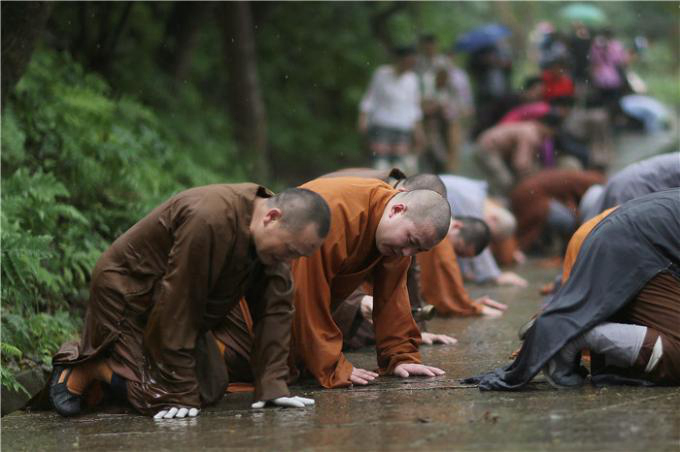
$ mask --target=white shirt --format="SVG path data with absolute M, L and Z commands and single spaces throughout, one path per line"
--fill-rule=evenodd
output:
M 368 115 L 369 124 L 378 126 L 394 128 L 409 131 L 413 129 L 416 122 L 420 120 L 422 116 L 420 105 L 420 96 L 417 75 L 409 70 L 398 76 L 392 66 L 386 65 L 380 67 L 375 71 L 368 89 L 360 104 L 360 110 Z

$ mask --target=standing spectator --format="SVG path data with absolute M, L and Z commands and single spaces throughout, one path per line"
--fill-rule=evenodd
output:
M 624 67 L 627 63 L 627 57 L 625 49 L 622 43 L 618 40 L 613 38 L 611 30 L 607 29 L 600 35 L 595 38 L 590 51 L 591 71 L 594 85 L 597 91 L 600 100 L 608 110 L 612 120 L 617 115 L 619 110 L 618 103 L 620 98 L 623 94 L 625 83 L 625 79 L 623 73 Z
M 568 75 L 567 62 L 566 58 L 558 58 L 546 63 L 541 75 L 544 87 L 543 96 L 544 100 L 549 101 L 557 98 L 574 96 L 574 84 L 570 76 Z
M 429 34 L 421 36 L 419 43 L 419 52 L 417 59 L 415 70 L 419 77 L 421 85 L 421 92 L 424 100 L 434 92 L 434 84 L 435 74 L 438 69 L 448 64 L 446 57 L 438 51 L 438 42 L 436 36 Z
M 419 53 L 416 66 L 421 92 L 421 105 L 423 113 L 423 125 L 425 137 L 425 165 L 438 172 L 446 163 L 448 155 L 446 139 L 452 101 L 452 94 L 448 82 L 448 62 L 445 56 L 438 52 L 437 38 L 433 35 L 427 34 L 420 38 Z
M 571 60 L 571 75 L 575 85 L 575 95 L 579 101 L 585 100 L 586 92 L 590 76 L 589 71 L 590 65 L 589 54 L 592 43 L 592 38 L 588 29 L 583 23 L 579 22 L 572 23 L 572 34 L 568 39 L 567 43 Z
M 424 116 L 424 123 L 429 161 L 435 172 L 446 170 L 453 172 L 457 169 L 459 153 L 463 138 L 463 134 L 461 121 L 470 116 L 474 110 L 470 81 L 465 71 L 455 65 L 453 47 L 447 55 L 442 55 L 437 52 L 437 45 L 436 38 L 431 35 L 425 35 L 421 40 L 421 54 L 418 61 L 417 68 L 421 85 L 422 105 Z
M 447 134 L 448 150 L 447 172 L 456 172 L 458 168 L 458 162 L 461 148 L 467 134 L 464 125 L 473 114 L 475 110 L 474 103 L 470 81 L 468 75 L 465 70 L 455 64 L 455 55 L 453 45 L 448 53 L 447 80 L 449 89 L 452 94 L 451 103 L 449 109 L 448 136 Z
M 384 169 L 396 166 L 408 173 L 417 173 L 417 160 L 414 149 L 419 151 L 423 143 L 423 134 L 421 122 L 422 114 L 420 103 L 420 94 L 417 76 L 413 70 L 416 63 L 416 55 L 414 47 L 399 47 L 394 50 L 395 60 L 393 64 L 380 66 L 374 73 L 368 89 L 361 102 L 358 126 L 360 132 L 367 135 L 368 145 L 374 159 L 373 166 L 377 169 Z
M 506 44 L 501 42 L 484 47 L 470 54 L 468 62 L 468 72 L 473 81 L 475 97 L 477 130 L 481 130 L 479 124 L 489 124 L 488 117 L 493 114 L 496 103 L 510 93 L 511 85 L 512 58 Z

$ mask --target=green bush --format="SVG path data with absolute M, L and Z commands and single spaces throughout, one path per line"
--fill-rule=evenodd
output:
M 174 193 L 188 187 L 230 180 L 234 176 L 214 169 L 228 167 L 229 152 L 209 162 L 198 162 L 187 149 L 209 143 L 214 148 L 219 139 L 191 134 L 180 134 L 158 114 L 138 101 L 126 96 L 117 96 L 103 79 L 86 71 L 66 54 L 38 50 L 2 113 L 2 210 L 1 214 L 2 264 L 2 384 L 16 388 L 12 373 L 27 359 L 37 363 L 47 363 L 60 344 L 77 331 L 82 313 L 76 308 L 86 290 L 90 272 L 107 245 L 153 207 Z M 239 174 L 238 167 L 232 166 L 233 174 Z

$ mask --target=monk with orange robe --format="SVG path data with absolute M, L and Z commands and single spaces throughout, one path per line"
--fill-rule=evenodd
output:
M 398 191 L 380 180 L 338 177 L 316 179 L 301 186 L 322 195 L 332 211 L 331 230 L 321 249 L 310 256 L 294 261 L 292 267 L 295 284 L 295 313 L 291 348 L 293 365 L 292 372 L 305 369 L 325 388 L 345 387 L 354 384 L 366 384 L 377 377 L 376 373 L 354 367 L 342 354 L 343 335 L 332 317 L 333 308 L 343 301 L 366 280 L 372 281 L 374 293 L 373 323 L 375 327 L 377 356 L 380 373 L 407 377 L 411 375 L 435 376 L 443 374 L 442 370 L 421 364 L 418 348 L 420 334 L 412 316 L 406 285 L 406 276 L 412 255 L 432 248 L 446 236 L 450 223 L 450 207 L 443 197 L 429 190 Z

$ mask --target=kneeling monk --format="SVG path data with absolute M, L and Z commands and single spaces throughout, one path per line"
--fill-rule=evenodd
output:
M 559 387 L 579 387 L 584 381 L 584 369 L 579 367 L 580 351 L 585 348 L 590 350 L 592 357 L 592 380 L 597 383 L 609 382 L 614 383 L 680 385 L 680 243 L 677 236 L 680 226 L 680 189 L 672 189 L 632 200 L 613 210 L 606 211 L 583 225 L 572 238 L 565 259 L 564 284 L 527 332 L 524 344 L 516 360 L 509 366 L 466 381 L 470 383 L 479 382 L 481 390 L 507 390 L 518 389 L 530 381 L 541 369 L 552 384 Z
M 344 300 L 367 279 L 372 280 L 374 292 L 373 320 L 377 345 L 378 365 L 382 374 L 435 376 L 443 374 L 442 370 L 420 364 L 418 346 L 420 335 L 412 316 L 406 285 L 406 276 L 412 255 L 431 248 L 441 241 L 448 232 L 451 216 L 448 202 L 438 194 L 429 190 L 398 191 L 380 180 L 338 177 L 316 179 L 301 186 L 321 195 L 329 205 L 333 217 L 328 238 L 319 250 L 310 256 L 298 259 L 292 265 L 295 284 L 295 313 L 291 349 L 294 365 L 291 371 L 305 369 L 325 388 L 345 387 L 353 383 L 364 384 L 378 376 L 374 372 L 355 368 L 342 354 L 343 336 L 332 316 L 333 308 Z
M 90 296 L 81 343 L 66 343 L 53 359 L 55 367 L 49 388 L 50 398 L 57 412 L 66 416 L 80 413 L 82 396 L 93 381 L 103 381 L 142 413 L 167 418 L 197 415 L 200 408 L 217 401 L 223 396 L 229 380 L 229 370 L 220 354 L 211 330 L 217 329 L 244 294 L 253 317 L 255 338 L 253 355 L 256 401 L 277 400 L 290 394 L 286 385 L 288 349 L 292 317 L 292 287 L 289 260 L 314 253 L 329 231 L 330 215 L 327 203 L 317 194 L 305 189 L 288 189 L 277 195 L 258 185 L 245 183 L 232 185 L 223 184 L 195 188 L 179 193 L 155 209 L 115 241 L 99 260 L 93 272 Z

